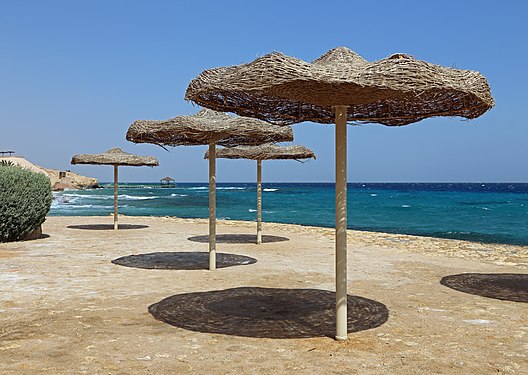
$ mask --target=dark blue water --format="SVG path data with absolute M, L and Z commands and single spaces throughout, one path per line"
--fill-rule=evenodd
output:
M 528 184 L 517 184 L 397 183 L 348 184 L 348 226 L 352 229 L 459 239 L 484 242 L 528 245 Z M 263 183 L 263 221 L 331 227 L 335 225 L 335 192 L 333 183 Z M 160 188 L 158 184 L 128 184 L 119 187 L 119 212 L 126 215 L 147 216 L 174 216 L 184 218 L 208 218 L 208 184 L 182 183 L 173 188 Z M 54 194 L 51 215 L 107 215 L 113 211 L 113 187 L 109 185 L 103 189 L 59 192 Z M 217 217 L 223 219 L 256 220 L 256 185 L 249 183 L 218 183 L 217 188 Z

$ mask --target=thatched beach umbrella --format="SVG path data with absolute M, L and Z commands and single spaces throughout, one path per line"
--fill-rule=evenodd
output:
M 150 143 L 162 146 L 197 145 L 209 145 L 209 151 L 211 155 L 215 155 L 216 144 L 228 147 L 240 145 L 257 145 L 270 142 L 284 142 L 293 140 L 293 133 L 290 127 L 281 127 L 247 117 L 235 117 L 207 109 L 202 109 L 197 114 L 186 116 L 180 116 L 166 120 L 138 120 L 131 125 L 126 135 L 127 140 L 137 143 Z M 216 264 L 216 157 L 211 157 L 209 163 L 209 270 L 215 270 Z
M 342 47 L 331 50 L 311 63 L 277 53 L 266 55 L 247 64 L 211 69 L 203 72 L 189 84 L 185 98 L 205 107 L 217 110 L 233 112 L 243 116 L 249 116 L 280 124 L 292 124 L 305 121 L 336 124 L 336 339 L 347 339 L 347 255 L 346 186 L 346 122 L 378 123 L 390 126 L 400 126 L 437 116 L 459 116 L 471 119 L 478 117 L 495 105 L 486 79 L 478 72 L 444 67 L 418 60 L 406 54 L 395 54 L 379 61 L 369 62 L 347 48 Z
M 257 244 L 262 243 L 262 160 L 281 160 L 290 159 L 299 161 L 305 159 L 316 158 L 315 154 L 307 147 L 299 145 L 293 145 L 283 146 L 272 144 L 266 144 L 258 146 L 242 146 L 230 148 L 216 149 L 216 158 L 239 159 L 247 159 L 256 160 L 257 164 Z M 209 158 L 209 150 L 204 154 L 204 158 Z
M 118 166 L 149 166 L 153 167 L 159 165 L 158 160 L 154 157 L 134 155 L 123 151 L 118 148 L 113 148 L 101 154 L 77 154 L 72 157 L 71 164 L 81 164 L 104 165 L 114 165 L 114 229 L 118 230 Z

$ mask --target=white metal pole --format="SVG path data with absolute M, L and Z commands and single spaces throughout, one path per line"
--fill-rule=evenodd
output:
M 347 151 L 347 135 L 346 120 L 347 106 L 335 106 L 336 134 L 336 219 L 336 238 L 335 242 L 336 262 L 336 334 L 335 338 L 338 340 L 347 340 L 347 198 L 347 175 L 346 171 Z
M 118 230 L 118 165 L 114 165 L 114 230 Z
M 216 171 L 216 158 L 215 143 L 211 142 L 209 145 L 209 270 L 216 270 Z
M 262 240 L 262 160 L 258 159 L 257 162 L 257 244 L 261 244 Z

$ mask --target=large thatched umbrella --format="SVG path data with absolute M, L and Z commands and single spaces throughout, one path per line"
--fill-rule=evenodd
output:
M 270 142 L 284 142 L 293 140 L 293 133 L 291 127 L 281 127 L 247 117 L 233 117 L 226 114 L 207 109 L 203 109 L 197 113 L 189 116 L 180 116 L 166 120 L 138 120 L 131 125 L 126 135 L 127 140 L 137 143 L 150 143 L 162 146 L 195 145 L 209 145 L 209 151 L 211 155 L 215 155 L 216 144 L 229 147 L 240 145 L 257 145 Z M 211 157 L 209 163 L 209 270 L 215 270 L 216 264 L 216 157 Z
M 247 159 L 256 160 L 257 164 L 257 244 L 261 244 L 262 240 L 262 160 L 279 160 L 292 159 L 298 161 L 304 159 L 316 158 L 315 154 L 307 147 L 299 145 L 293 145 L 283 146 L 272 144 L 266 144 L 258 146 L 243 146 L 228 148 L 216 149 L 216 158 L 239 159 Z M 204 154 L 204 158 L 209 158 L 209 150 Z
M 341 47 L 331 50 L 311 63 L 277 53 L 273 53 L 259 58 L 250 63 L 229 67 L 222 67 L 204 71 L 189 84 L 185 98 L 203 106 L 216 110 L 233 112 L 243 116 L 249 116 L 280 124 L 290 124 L 306 121 L 322 123 L 336 123 L 336 331 L 336 339 L 347 339 L 347 317 L 346 170 L 346 122 L 378 123 L 390 126 L 406 125 L 426 118 L 438 116 L 459 116 L 471 119 L 480 116 L 493 106 L 494 102 L 486 79 L 478 72 L 444 67 L 418 60 L 406 54 L 395 54 L 379 61 L 369 62 L 349 49 Z
M 159 165 L 158 160 L 154 157 L 134 155 L 123 151 L 118 148 L 113 148 L 101 154 L 77 154 L 72 157 L 71 164 L 81 164 L 104 165 L 114 165 L 114 229 L 118 230 L 118 166 L 149 166 L 153 167 Z

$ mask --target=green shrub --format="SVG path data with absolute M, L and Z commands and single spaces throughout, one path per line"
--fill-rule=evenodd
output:
M 0 242 L 15 241 L 21 239 L 39 227 L 45 220 L 46 215 L 49 211 L 52 199 L 50 179 L 46 176 L 17 166 L 0 165 Z

